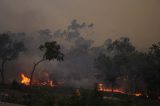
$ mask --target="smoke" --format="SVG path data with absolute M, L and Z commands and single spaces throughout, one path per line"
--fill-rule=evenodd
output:
M 96 32 L 98 36 L 94 36 L 95 42 L 96 45 L 100 45 L 106 38 L 110 37 L 114 39 L 120 38 L 122 34 L 127 36 L 132 39 L 133 43 L 141 50 L 146 50 L 146 48 L 154 42 L 157 42 L 160 38 L 160 33 L 159 29 L 160 25 L 160 13 L 159 15 L 160 5 L 159 7 L 160 1 L 158 0 L 143 0 L 139 1 L 137 0 L 131 1 L 125 0 L 119 1 L 107 0 L 103 0 L 100 2 L 96 0 L 92 0 L 92 2 L 84 0 L 45 0 L 0 0 L 0 31 L 27 31 L 33 31 L 41 29 L 50 28 L 54 29 L 56 27 L 66 27 L 67 23 L 74 18 L 76 18 L 80 20 L 84 20 L 86 22 L 94 22 L 96 25 Z M 91 24 L 87 26 L 93 26 Z
M 57 41 L 59 45 L 60 43 L 61 48 L 61 52 L 64 53 L 65 57 L 64 56 L 64 61 L 60 62 L 56 61 L 57 60 L 51 61 L 46 61 L 42 63 L 40 63 L 36 69 L 34 76 L 35 79 L 46 79 L 46 77 L 44 73 L 48 73 L 49 77 L 55 81 L 59 82 L 60 81 L 64 81 L 64 84 L 72 86 L 79 88 L 79 87 L 88 88 L 94 85 L 94 83 L 99 81 L 103 81 L 107 84 L 110 85 L 110 83 L 106 81 L 104 77 L 106 74 L 106 70 L 104 70 L 104 72 L 96 67 L 95 60 L 99 54 L 106 54 L 104 55 L 111 57 L 114 61 L 114 56 L 118 55 L 119 53 L 119 49 L 123 52 L 134 51 L 134 47 L 131 43 L 128 38 L 123 38 L 123 37 L 117 40 L 113 41 L 110 39 L 105 40 L 105 41 L 102 45 L 95 47 L 94 42 L 91 38 L 92 36 L 88 36 L 92 31 L 94 27 L 94 24 L 80 23 L 76 20 L 73 20 L 67 27 L 66 29 L 58 29 L 54 31 L 52 31 L 48 29 L 41 30 L 30 33 L 13 33 L 9 32 L 12 37 L 13 40 L 16 40 L 24 42 L 24 44 L 27 49 L 26 51 L 21 53 L 19 57 L 16 60 L 9 62 L 6 65 L 6 77 L 10 82 L 15 79 L 19 81 L 19 77 L 20 73 L 24 73 L 28 76 L 30 76 L 31 71 L 35 62 L 40 61 L 44 53 L 39 50 L 39 46 L 44 43 L 48 41 Z M 136 67 L 138 63 L 139 59 L 135 60 L 136 59 L 138 55 L 136 55 L 133 62 L 125 64 L 130 67 L 129 70 L 135 72 L 134 70 L 139 70 Z M 113 74 L 116 74 L 118 70 L 119 71 L 128 72 L 128 69 L 125 69 L 125 66 L 119 67 L 119 65 L 121 62 L 115 65 L 113 72 Z M 127 84 L 120 80 L 124 77 L 120 75 L 118 76 L 123 77 L 116 81 L 116 82 L 123 86 Z M 124 56 L 120 56 L 119 58 L 115 58 L 119 60 L 124 58 L 125 60 Z M 124 61 L 122 60 L 122 62 L 126 62 Z
M 94 41 L 87 38 L 88 32 L 86 31 L 90 31 L 93 29 L 94 25 L 92 24 L 80 23 L 76 20 L 73 20 L 67 28 L 63 30 L 61 29 L 57 29 L 59 30 L 52 31 L 48 29 L 38 31 L 30 33 L 13 33 L 9 32 L 12 37 L 13 40 L 16 40 L 24 42 L 24 44 L 27 49 L 26 51 L 21 53 L 19 57 L 15 60 L 7 63 L 9 64 L 7 64 L 6 78 L 9 78 L 8 81 L 13 81 L 11 80 L 15 79 L 19 80 L 18 75 L 23 72 L 29 76 L 31 72 L 34 63 L 41 59 L 43 55 L 43 53 L 38 49 L 41 44 L 43 44 L 48 41 L 53 41 L 51 40 L 57 41 L 59 45 L 60 43 L 61 49 L 65 56 L 63 62 L 51 61 L 47 61 L 43 63 L 39 64 L 35 72 L 35 78 L 38 77 L 43 77 L 43 74 L 39 74 L 39 73 L 43 73 L 44 71 L 49 73 L 51 79 L 54 79 L 58 81 L 63 80 L 64 80 L 66 84 L 78 87 L 88 87 L 92 85 L 93 86 L 96 80 L 95 76 L 94 59 L 94 51 L 92 50 L 94 42 Z

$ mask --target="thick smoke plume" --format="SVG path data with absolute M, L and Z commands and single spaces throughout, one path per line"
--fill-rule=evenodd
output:
M 20 79 L 16 77 L 22 72 L 28 75 L 29 77 L 34 62 L 37 62 L 42 56 L 42 54 L 39 49 L 38 50 L 40 44 L 44 44 L 44 42 L 53 40 L 58 42 L 60 44 L 62 52 L 64 53 L 65 57 L 63 62 L 52 61 L 48 61 L 38 66 L 36 70 L 36 77 L 45 78 L 45 76 L 43 76 L 45 72 L 49 73 L 50 77 L 51 78 L 58 81 L 64 80 L 66 85 L 67 84 L 78 87 L 88 87 L 92 85 L 94 85 L 96 79 L 95 77 L 94 56 L 95 55 L 92 49 L 94 41 L 87 38 L 89 33 L 93 31 L 92 30 L 94 26 L 94 24 L 78 23 L 77 20 L 73 20 L 70 25 L 69 24 L 67 28 L 63 30 L 59 29 L 54 31 L 52 31 L 48 29 L 38 31 L 30 33 L 13 33 L 9 32 L 15 40 L 23 41 L 27 49 L 23 54 L 22 52 L 18 59 L 9 63 L 8 62 L 7 71 L 7 75 L 8 81 L 12 81 L 14 79 L 18 80 Z
M 7 82 L 11 82 L 14 80 L 20 81 L 20 74 L 23 73 L 28 76 L 30 76 L 33 65 L 42 58 L 43 54 L 39 49 L 39 46 L 44 43 L 50 41 L 57 41 L 61 48 L 61 51 L 64 55 L 64 62 L 52 61 L 46 61 L 42 63 L 36 68 L 35 73 L 33 78 L 37 79 L 40 81 L 46 80 L 47 78 L 51 79 L 55 82 L 64 82 L 64 85 L 80 88 L 80 87 L 87 88 L 94 88 L 95 83 L 99 82 L 104 83 L 105 86 L 112 88 L 118 88 L 122 89 L 126 92 L 131 93 L 140 92 L 147 96 L 150 95 L 157 96 L 159 89 L 159 84 L 160 80 L 159 73 L 159 63 L 160 43 L 154 44 L 152 45 L 150 50 L 146 53 L 138 51 L 127 37 L 122 37 L 116 40 L 109 39 L 105 40 L 104 44 L 97 46 L 94 45 L 94 41 L 90 39 L 92 39 L 94 24 L 80 23 L 76 21 L 78 20 L 74 20 L 64 29 L 59 29 L 52 31 L 48 29 L 36 31 L 31 33 L 17 33 L 7 32 L 12 36 L 12 40 L 19 41 L 23 42 L 27 50 L 25 52 L 21 52 L 20 56 L 14 61 L 8 61 L 5 67 L 5 73 Z

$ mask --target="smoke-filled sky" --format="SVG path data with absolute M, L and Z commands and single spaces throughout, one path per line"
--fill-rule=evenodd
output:
M 64 28 L 74 19 L 84 22 L 91 23 L 95 23 L 94 30 L 94 34 L 93 38 L 97 44 L 101 44 L 105 39 L 110 38 L 115 39 L 124 36 L 130 37 L 132 41 L 140 50 L 144 50 L 153 43 L 160 40 L 160 0 L 0 0 L 0 31 L 24 31 L 29 32 L 41 29 L 45 29 L 48 28 L 52 30 L 55 30 L 59 28 Z

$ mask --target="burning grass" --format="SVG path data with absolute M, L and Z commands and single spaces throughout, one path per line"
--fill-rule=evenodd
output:
M 0 88 L 0 100 L 2 99 L 1 96 L 5 96 L 5 100 L 3 97 L 3 101 L 6 102 L 22 104 L 30 106 L 79 106 L 134 106 L 132 105 L 139 106 L 158 106 L 160 105 L 160 101 L 155 100 L 151 100 L 147 98 L 140 93 L 135 93 L 129 94 L 124 91 L 121 89 L 113 89 L 105 87 L 100 83 L 98 83 L 98 87 L 95 89 L 84 89 L 82 88 L 77 90 L 76 88 L 67 86 L 67 85 L 56 86 L 52 86 L 48 85 L 49 83 L 50 82 L 46 82 L 46 84 L 41 83 L 43 82 L 38 81 L 32 86 L 29 85 L 29 80 L 30 80 L 26 75 L 22 74 L 21 75 L 21 80 L 19 85 L 19 83 L 13 84 L 6 89 L 6 88 L 2 90 L 2 88 Z
M 5 101 L 5 102 L 9 102 L 23 104 L 30 106 L 55 106 L 53 105 L 60 106 L 134 106 L 132 105 L 139 106 L 159 106 L 160 104 L 160 102 L 155 100 L 151 100 L 146 98 L 142 96 L 137 97 L 133 95 L 122 94 L 120 93 L 102 92 L 94 90 L 84 89 L 79 89 L 79 95 L 76 95 L 75 91 L 76 92 L 77 92 L 76 88 L 65 86 L 58 86 L 54 87 L 44 86 L 23 86 L 23 85 L 18 88 L 14 89 L 11 87 L 9 88 L 8 86 L 8 91 L 6 88 L 2 90 L 1 88 L 0 93 L 0 94 L 4 93 L 9 95 L 8 96 Z
M 21 78 L 21 83 L 27 86 L 28 86 L 30 82 L 30 78 L 26 76 L 22 73 L 20 74 Z
M 48 77 L 47 80 L 48 81 L 42 81 L 34 80 L 33 83 L 34 86 L 47 86 L 54 87 L 55 85 L 52 80 L 51 81 Z M 30 81 L 31 81 L 29 77 L 28 77 L 22 73 L 20 75 L 21 78 L 21 82 L 20 80 L 21 84 L 22 84 L 26 86 L 29 86 L 30 85 Z
M 138 92 L 132 93 L 128 93 L 125 91 L 119 88 L 120 89 L 116 88 L 111 88 L 103 87 L 105 86 L 101 83 L 99 83 L 95 86 L 97 86 L 97 90 L 101 92 L 107 92 L 116 93 L 129 95 L 138 96 L 136 97 L 141 96 L 143 96 L 142 93 Z

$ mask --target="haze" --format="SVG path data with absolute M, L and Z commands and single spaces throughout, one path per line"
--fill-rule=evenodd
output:
M 81 22 L 95 23 L 94 29 L 94 33 L 91 38 L 96 42 L 97 45 L 103 43 L 104 40 L 108 38 L 116 39 L 122 36 L 126 36 L 130 38 L 136 47 L 141 50 L 144 50 L 150 46 L 151 44 L 160 40 L 160 29 L 159 31 L 160 25 L 160 0 L 0 0 L 0 32 L 6 31 L 21 32 L 23 31 L 28 32 L 36 31 L 37 30 L 49 28 L 49 29 L 54 30 L 60 28 L 65 28 L 74 18 Z

